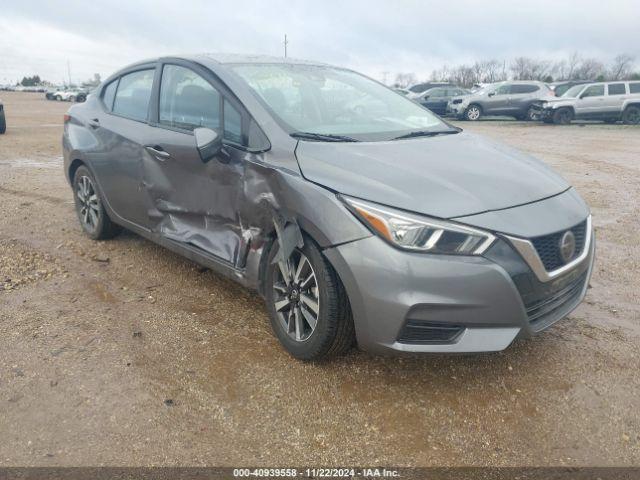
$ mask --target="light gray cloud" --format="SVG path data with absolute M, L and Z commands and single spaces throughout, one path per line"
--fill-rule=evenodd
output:
M 637 20 L 640 16 L 640 3 L 636 0 L 616 0 L 605 3 L 596 0 L 562 1 L 555 0 L 517 1 L 485 0 L 446 2 L 410 1 L 291 0 L 214 2 L 203 0 L 142 0 L 125 2 L 72 0 L 64 2 L 33 0 L 26 2 L 4 0 L 0 23 L 0 84 L 35 73 L 55 82 L 67 78 L 67 61 L 74 81 L 85 79 L 97 72 L 105 76 L 127 63 L 146 57 L 183 52 L 213 51 L 281 55 L 283 35 L 288 33 L 290 55 L 352 67 L 379 78 L 383 72 L 416 72 L 420 78 L 427 76 L 432 69 L 483 58 L 508 59 L 522 55 L 558 60 L 574 51 L 606 61 L 622 51 L 640 57 L 640 44 L 637 40 Z

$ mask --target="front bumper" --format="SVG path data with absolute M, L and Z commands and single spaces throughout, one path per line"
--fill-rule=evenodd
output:
M 462 353 L 499 351 L 507 347 L 516 337 L 525 338 L 547 328 L 570 313 L 584 299 L 593 264 L 595 243 L 591 235 L 589 244 L 584 246 L 589 252 L 574 268 L 550 282 L 539 282 L 524 260 L 505 238 L 500 238 L 483 257 L 465 257 L 411 253 L 392 248 L 381 239 L 375 236 L 324 250 L 325 254 L 342 279 L 350 300 L 359 346 L 365 350 L 378 353 L 391 352 L 417 352 Z M 422 323 L 440 328 L 455 326 L 461 330 L 449 341 L 423 342 L 407 342 L 402 339 L 408 325 Z
M 446 115 L 456 117 L 458 118 L 463 116 L 465 110 L 467 105 L 463 102 L 454 104 L 453 102 L 449 101 L 446 108 Z

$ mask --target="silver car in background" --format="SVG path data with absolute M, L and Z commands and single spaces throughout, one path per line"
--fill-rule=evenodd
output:
M 84 103 L 72 106 L 66 116 L 63 137 L 64 171 L 72 188 L 78 220 L 85 233 L 95 240 L 113 238 L 123 227 L 259 292 L 264 297 L 272 328 L 284 348 L 297 359 L 315 360 L 347 351 L 354 343 L 372 352 L 480 352 L 504 350 L 516 337 L 524 338 L 543 330 L 570 313 L 584 298 L 592 268 L 595 245 L 589 209 L 574 188 L 544 163 L 517 150 L 454 127 L 411 100 L 354 71 L 322 64 L 291 59 L 213 55 L 158 58 L 134 64 L 112 75 Z
M 447 113 L 461 119 L 475 121 L 484 116 L 511 116 L 519 120 L 536 120 L 537 109 L 533 108 L 535 101 L 555 97 L 553 92 L 544 82 L 530 81 L 509 81 L 488 85 L 468 95 L 457 97 L 450 100 L 447 109 Z
M 586 120 L 601 120 L 607 123 L 613 123 L 620 121 L 626 124 L 640 124 L 640 81 L 615 81 L 577 85 L 570 88 L 560 98 L 548 99 L 535 103 L 535 107 L 539 109 L 539 114 L 542 120 L 548 123 L 567 124 L 575 119 Z

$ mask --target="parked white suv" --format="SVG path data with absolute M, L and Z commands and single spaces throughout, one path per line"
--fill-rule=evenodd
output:
M 621 120 L 626 124 L 640 124 L 640 81 L 615 81 L 617 82 L 595 83 L 575 86 L 571 88 L 560 97 L 539 102 L 535 105 L 540 111 L 541 119 L 547 123 L 568 124 L 574 119 L 602 120 L 608 123 L 614 123 Z

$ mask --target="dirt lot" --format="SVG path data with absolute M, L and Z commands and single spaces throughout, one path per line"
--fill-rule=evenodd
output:
M 587 299 L 569 318 L 532 340 L 517 342 L 502 353 L 489 355 L 406 358 L 377 358 L 358 351 L 324 365 L 302 364 L 287 356 L 271 334 L 262 302 L 257 296 L 130 233 L 111 241 L 96 243 L 82 235 L 72 205 L 72 197 L 62 173 L 60 140 L 62 115 L 70 105 L 46 101 L 41 94 L 3 93 L 9 129 L 0 139 L 0 465 L 275 465 L 536 465 L 640 465 L 640 207 L 640 130 L 636 127 L 594 125 L 561 127 L 506 121 L 461 125 L 535 154 L 556 168 L 575 185 L 592 207 L 598 242 L 597 263 Z

